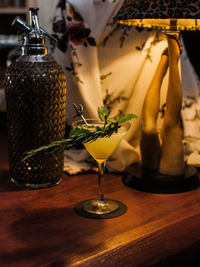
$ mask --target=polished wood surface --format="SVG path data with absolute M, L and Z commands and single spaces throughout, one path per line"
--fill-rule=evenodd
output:
M 10 183 L 9 179 L 8 162 L 7 141 L 6 134 L 0 133 L 0 266 L 24 267 L 47 266 L 51 267 L 74 266 L 86 266 L 90 267 L 97 266 L 114 266 L 118 267 L 135 266 L 200 266 L 200 188 L 185 193 L 173 194 L 155 194 L 140 192 L 122 185 L 121 175 L 105 174 L 105 192 L 107 197 L 117 199 L 125 203 L 129 209 L 124 215 L 113 219 L 90 219 L 79 216 L 72 209 L 77 202 L 96 196 L 97 184 L 96 174 L 88 174 L 73 176 L 64 175 L 62 182 L 58 185 L 47 189 L 31 190 L 20 190 Z

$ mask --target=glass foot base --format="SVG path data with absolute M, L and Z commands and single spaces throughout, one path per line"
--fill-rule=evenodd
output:
M 119 207 L 118 203 L 114 200 L 109 199 L 105 199 L 104 202 L 100 201 L 96 199 L 92 199 L 85 201 L 82 205 L 82 209 L 89 213 L 96 214 L 108 214 L 113 212 L 117 210 Z
M 110 203 L 112 203 L 112 209 L 106 208 L 110 205 L 105 205 L 103 209 L 101 207 L 99 212 L 99 205 L 97 206 L 96 204 L 97 200 L 95 199 L 91 199 L 89 200 L 85 200 L 81 202 L 80 202 L 74 207 L 74 211 L 79 215 L 87 218 L 100 219 L 105 219 L 114 218 L 123 215 L 127 210 L 127 208 L 125 204 L 117 200 L 107 199 L 106 200 L 107 204 Z M 92 205 L 92 208 L 89 208 L 89 210 L 88 210 L 88 206 Z

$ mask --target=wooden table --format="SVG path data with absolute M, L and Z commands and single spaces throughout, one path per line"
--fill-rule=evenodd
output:
M 97 188 L 96 174 L 89 174 L 73 176 L 64 175 L 63 180 L 60 184 L 52 188 L 36 190 L 18 190 L 9 180 L 7 143 L 6 134 L 0 133 L 0 140 L 0 266 L 24 267 L 47 266 L 51 267 L 76 266 L 86 266 L 90 267 L 101 266 L 107 267 L 114 266 L 118 267 L 137 266 L 200 266 L 200 188 L 189 192 L 176 194 L 156 194 L 140 192 L 129 188 L 121 184 L 121 175 L 105 174 L 105 192 L 107 197 L 117 199 L 125 203 L 129 210 L 122 216 L 117 218 L 100 220 L 84 218 L 76 214 L 73 210 L 74 205 L 79 201 L 95 197 Z

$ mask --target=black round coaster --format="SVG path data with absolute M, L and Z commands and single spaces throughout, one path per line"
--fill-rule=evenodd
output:
M 89 200 L 85 200 L 81 202 L 80 202 L 74 207 L 74 211 L 79 215 L 83 216 L 84 217 L 96 219 L 105 219 L 114 218 L 123 215 L 127 210 L 127 208 L 125 204 L 117 200 L 115 200 L 119 206 L 119 208 L 115 211 L 112 212 L 108 214 L 96 214 L 90 213 L 86 211 L 82 208 L 84 202 L 88 201 Z
M 177 193 L 186 192 L 198 188 L 200 184 L 196 168 L 187 165 L 185 168 L 185 171 L 183 175 L 177 176 L 163 175 L 155 171 L 146 170 L 139 165 L 135 164 L 129 167 L 122 178 L 122 182 L 127 186 L 141 191 L 155 193 Z

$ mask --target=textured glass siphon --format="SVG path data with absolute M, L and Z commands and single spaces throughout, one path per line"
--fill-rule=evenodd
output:
M 45 153 L 40 154 L 22 162 L 25 152 L 43 145 L 48 144 L 53 141 L 63 139 L 65 134 L 65 106 L 66 88 L 65 77 L 62 68 L 53 60 L 43 60 L 43 62 L 32 62 L 16 61 L 9 67 L 7 75 L 6 88 L 7 118 L 9 145 L 9 153 L 10 175 L 13 182 L 27 187 L 36 188 L 51 186 L 60 182 L 62 176 L 63 166 L 63 151 L 59 151 L 55 154 Z

